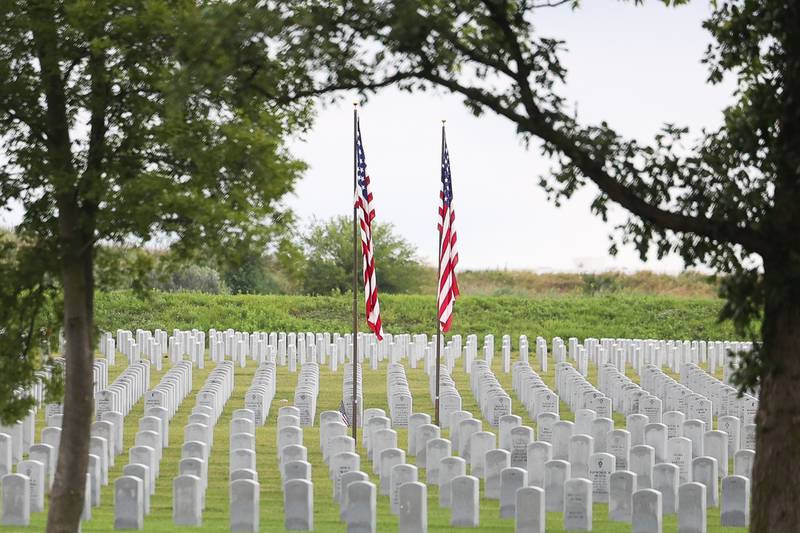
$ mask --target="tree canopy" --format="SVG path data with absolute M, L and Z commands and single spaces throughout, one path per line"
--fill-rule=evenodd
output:
M 66 371 L 62 442 L 49 513 L 48 531 L 74 531 L 79 524 L 93 403 L 91 397 L 94 332 L 93 307 L 95 250 L 98 243 L 145 243 L 156 237 L 167 240 L 177 254 L 201 253 L 228 256 L 251 247 L 262 247 L 283 223 L 281 197 L 288 192 L 305 167 L 287 151 L 285 140 L 309 126 L 311 104 L 279 98 L 294 77 L 292 55 L 302 52 L 289 42 L 276 39 L 283 26 L 280 12 L 253 0 L 230 2 L 198 2 L 194 0 L 11 0 L 0 3 L 0 154 L 0 208 L 21 204 L 24 219 L 14 232 L 23 246 L 20 254 L 0 266 L 7 279 L 20 281 L 19 292 L 3 290 L 0 366 L 17 369 L 0 374 L 2 418 L 16 416 L 29 400 L 4 393 L 30 384 L 40 360 L 30 356 L 34 336 L 47 316 L 37 311 L 51 294 L 62 294 Z
M 303 291 L 308 294 L 326 294 L 352 291 L 353 254 L 352 249 L 352 221 L 347 217 L 337 217 L 325 222 L 315 221 L 302 238 L 302 246 L 305 251 L 305 263 L 303 267 Z M 422 275 L 422 267 L 418 259 L 415 247 L 402 237 L 397 234 L 391 224 L 373 222 L 373 238 L 379 291 L 387 293 L 408 293 L 418 291 Z
M 719 83 L 726 74 L 736 80 L 735 103 L 725 108 L 723 125 L 692 136 L 683 126 L 665 121 L 662 131 L 647 143 L 625 137 L 608 122 L 587 125 L 563 95 L 569 77 L 561 59 L 566 44 L 549 35 L 537 16 L 538 10 L 580 5 L 575 1 L 545 0 L 384 0 L 338 0 L 292 3 L 294 24 L 287 28 L 306 47 L 323 51 L 308 61 L 328 74 L 306 78 L 304 92 L 312 95 L 339 88 L 373 91 L 393 83 L 412 91 L 436 87 L 458 94 L 476 116 L 490 111 L 514 123 L 520 136 L 553 161 L 553 170 L 538 181 L 557 205 L 590 182 L 598 187 L 591 210 L 605 220 L 610 203 L 618 204 L 630 214 L 615 230 L 612 253 L 621 245 L 633 245 L 643 257 L 652 251 L 659 257 L 676 251 L 688 266 L 703 263 L 727 275 L 722 294 L 727 300 L 723 315 L 756 340 L 756 350 L 737 359 L 736 381 L 742 390 L 759 390 L 758 447 L 754 477 L 753 531 L 792 531 L 800 517 L 796 502 L 800 494 L 800 471 L 785 468 L 800 443 L 800 431 L 793 422 L 800 413 L 800 358 L 796 357 L 800 312 L 800 126 L 800 3 L 788 0 L 718 0 L 704 26 L 714 39 L 703 58 L 709 69 L 709 83 Z

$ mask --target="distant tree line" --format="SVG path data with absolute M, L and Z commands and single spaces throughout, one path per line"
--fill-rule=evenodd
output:
M 171 251 L 117 246 L 100 248 L 95 266 L 99 290 L 121 290 L 179 292 L 197 292 L 213 294 L 286 294 L 329 295 L 349 292 L 352 286 L 352 226 L 348 217 L 336 217 L 322 221 L 314 221 L 304 231 L 296 228 L 281 235 L 271 246 L 263 250 L 247 248 L 235 252 L 223 262 L 200 257 L 178 258 Z M 463 270 L 459 278 L 466 294 L 486 296 L 533 296 L 543 294 L 566 294 L 599 295 L 614 293 L 657 294 L 690 297 L 714 297 L 719 293 L 722 276 L 707 275 L 689 270 L 676 275 L 662 274 L 646 271 L 627 273 L 615 271 L 572 273 L 541 273 L 513 270 Z M 376 224 L 374 231 L 379 288 L 383 294 L 433 294 L 435 290 L 436 268 L 423 263 L 415 246 L 398 234 L 392 224 Z
M 167 292 L 189 291 L 216 294 L 299 294 L 320 295 L 342 293 L 352 289 L 352 222 L 346 217 L 336 217 L 325 221 L 314 221 L 304 230 L 287 231 L 275 244 L 264 250 L 246 248 L 224 262 L 198 257 L 177 259 L 169 250 L 156 250 L 137 247 L 110 246 L 99 249 L 95 273 L 100 290 L 159 290 Z M 373 229 L 380 290 L 387 293 L 418 293 L 429 280 L 431 270 L 422 264 L 415 246 L 399 235 L 391 224 L 376 224 Z

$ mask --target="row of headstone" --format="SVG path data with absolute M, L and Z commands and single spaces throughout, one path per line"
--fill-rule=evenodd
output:
M 450 375 L 450 368 L 445 365 L 441 365 L 440 370 L 439 397 L 440 422 L 443 428 L 449 428 L 449 421 L 453 413 L 462 410 L 462 398 L 458 390 L 455 382 Z M 434 371 L 429 378 L 429 394 L 431 399 L 431 403 L 435 406 L 436 398 L 436 376 Z
M 540 414 L 547 413 L 559 414 L 560 404 L 559 397 L 548 387 L 537 373 L 531 368 L 529 363 L 525 361 L 519 361 L 512 366 L 512 389 L 518 399 L 533 420 L 537 420 Z
M 463 368 L 464 372 L 469 373 L 471 372 L 472 364 L 478 357 L 478 342 L 477 335 L 471 334 L 467 336 L 463 352 Z
M 560 362 L 555 364 L 556 374 L 556 390 L 560 399 L 568 405 L 571 411 L 576 413 L 581 409 L 589 409 L 595 412 L 601 418 L 612 418 L 612 400 L 587 380 L 584 374 L 567 362 Z
M 251 409 L 239 409 L 234 411 L 229 428 L 229 467 L 230 525 L 231 531 L 247 531 L 254 532 L 259 530 L 259 496 L 260 488 L 256 466 L 256 449 L 255 445 L 256 425 L 256 415 Z M 204 498 L 207 484 L 207 476 L 202 478 L 202 469 L 193 473 L 205 481 L 203 493 Z
M 31 513 L 44 512 L 45 495 L 50 489 L 54 481 L 60 446 L 62 414 L 52 414 L 47 421 L 49 425 L 41 429 L 41 441 L 30 446 L 28 450 L 28 459 L 17 463 L 17 474 L 8 478 L 8 489 L 4 478 L 4 523 L 16 525 L 28 525 Z M 92 423 L 89 445 L 89 462 L 85 488 L 83 510 L 81 516 L 82 521 L 91 519 L 92 509 L 100 504 L 99 496 L 101 485 L 108 485 L 108 470 L 114 459 L 114 447 L 117 443 L 117 427 L 121 427 L 122 417 L 120 413 L 108 412 L 109 419 Z M 14 494 L 7 491 L 27 491 L 27 494 L 20 493 Z M 0 445 L 4 436 L 0 433 Z M 15 512 L 10 511 L 15 507 Z
M 271 334 L 263 332 L 240 332 L 230 329 L 223 331 L 218 331 L 211 329 L 208 336 L 209 340 L 209 351 L 212 361 L 219 362 L 228 357 L 240 366 L 244 366 L 248 357 L 259 364 L 269 361 L 275 362 L 278 357 L 278 348 L 276 342 L 270 343 Z
M 755 450 L 755 426 L 754 419 L 757 408 L 757 400 L 751 396 L 738 399 L 738 393 L 695 365 L 685 365 L 682 369 L 682 381 L 692 384 L 692 388 L 678 383 L 672 378 L 653 366 L 646 368 L 642 377 L 647 376 L 647 383 L 654 393 L 662 395 L 668 408 L 675 410 L 664 414 L 664 421 L 670 428 L 677 427 L 686 419 L 702 421 L 706 429 L 711 430 L 714 416 L 718 416 L 717 427 L 728 435 L 729 456 L 733 456 L 739 449 Z M 703 393 L 712 395 L 707 397 Z
M 95 393 L 95 411 L 97 419 L 101 420 L 104 413 L 112 411 L 121 413 L 125 417 L 149 388 L 150 378 L 150 363 L 144 359 L 130 365 L 117 377 L 113 383 L 106 388 Z
M 407 427 L 409 417 L 413 411 L 413 401 L 404 367 L 401 363 L 391 363 L 388 367 L 386 375 L 386 380 L 387 402 L 388 403 L 391 422 L 393 427 Z
M 253 411 L 255 418 L 255 425 L 262 426 L 269 415 L 272 400 L 274 399 L 276 387 L 276 366 L 274 362 L 267 361 L 259 365 L 249 388 L 245 394 L 245 408 Z
M 156 387 L 146 392 L 144 402 L 145 410 L 157 408 L 163 408 L 166 412 L 165 425 L 174 417 L 183 401 L 192 390 L 193 385 L 192 374 L 193 364 L 188 361 L 178 361 L 161 379 Z M 168 442 L 168 435 L 165 431 L 165 447 Z
M 482 412 L 483 416 L 491 426 L 498 427 L 500 417 L 511 413 L 512 405 L 511 397 L 505 391 L 495 376 L 488 361 L 477 360 L 472 363 L 472 371 L 470 375 L 470 385 L 474 396 Z
M 134 445 L 128 452 L 128 464 L 123 467 L 122 476 L 115 479 L 114 494 L 115 529 L 142 529 L 145 517 L 151 513 L 151 497 L 155 494 L 156 479 L 160 476 L 160 462 L 163 455 L 164 437 L 167 426 L 159 416 L 147 415 L 139 420 L 139 430 L 135 436 Z
M 312 473 L 312 468 L 308 460 L 308 452 L 303 443 L 302 410 L 295 406 L 284 406 L 279 409 L 278 416 L 278 440 L 277 447 L 281 482 L 284 498 L 284 510 L 285 526 L 286 530 L 308 531 L 313 530 L 313 511 L 314 507 Z M 320 426 L 322 427 L 324 419 L 328 419 L 330 415 L 322 413 L 320 417 Z M 258 531 L 248 529 L 246 531 Z
M 730 367 L 736 367 L 740 357 L 753 348 L 752 343 L 729 341 L 707 341 L 701 340 L 687 341 L 644 339 L 621 339 L 605 338 L 601 339 L 587 338 L 581 345 L 575 337 L 568 339 L 570 358 L 578 363 L 579 369 L 584 365 L 584 356 L 586 364 L 590 361 L 599 366 L 608 363 L 613 364 L 624 373 L 626 366 L 630 364 L 639 374 L 645 366 L 651 364 L 661 368 L 668 368 L 677 374 L 683 364 L 690 363 L 698 364 L 707 362 L 709 370 L 713 373 L 727 359 L 731 359 L 731 365 L 724 365 L 723 382 L 729 383 Z M 554 358 L 557 362 L 565 360 L 556 357 L 556 339 L 553 340 Z
M 118 329 L 116 333 L 116 341 L 111 332 L 103 332 L 98 341 L 98 350 L 108 360 L 109 364 L 114 365 L 117 352 L 125 356 L 131 364 L 140 360 L 145 360 L 155 365 L 159 371 L 162 367 L 162 359 L 167 355 L 172 364 L 179 362 L 185 355 L 189 355 L 191 361 L 202 369 L 205 350 L 205 333 L 195 329 L 188 331 L 174 329 L 172 336 L 160 328 L 153 331 L 138 329 L 134 332 L 128 330 Z
M 214 443 L 214 428 L 233 390 L 234 382 L 234 365 L 232 361 L 220 361 L 217 366 L 209 375 L 202 389 L 198 392 L 195 406 L 184 429 L 184 441 L 178 476 L 173 479 L 173 521 L 176 525 L 201 526 L 208 484 L 208 467 Z M 255 471 L 255 437 L 253 432 L 231 435 L 230 460 L 231 471 L 236 470 L 238 465 Z M 242 410 L 235 412 L 234 417 L 243 418 L 251 414 Z M 254 425 L 255 420 L 248 420 Z
M 138 421 L 138 429 L 133 446 L 128 452 L 129 463 L 123 468 L 122 475 L 115 482 L 115 529 L 142 529 L 145 517 L 150 514 L 151 498 L 155 491 L 156 481 L 160 475 L 160 465 L 164 449 L 169 446 L 169 423 L 184 400 L 192 390 L 192 363 L 180 360 L 162 378 L 158 385 L 145 394 L 144 416 Z M 192 446 L 202 448 L 195 453 L 203 454 L 202 444 L 193 439 L 206 437 L 210 431 L 201 431 L 210 423 L 213 410 L 206 406 L 195 406 L 184 431 Z M 187 451 L 185 443 L 182 449 L 182 458 Z M 157 329 L 157 336 L 163 337 Z M 173 495 L 173 503 L 177 500 Z M 184 465 L 181 460 L 182 470 Z
M 184 330 L 174 329 L 172 334 L 167 341 L 169 359 L 174 364 L 183 360 L 184 356 L 188 356 L 189 360 L 196 364 L 200 368 L 204 368 L 205 354 L 205 333 L 196 329 L 188 330 Z M 212 357 L 212 362 L 217 360 Z
M 661 422 L 662 411 L 673 410 L 669 408 L 665 409 L 663 400 L 659 396 L 654 389 L 649 388 L 647 377 L 651 371 L 661 372 L 665 376 L 657 367 L 650 365 L 644 369 L 640 383 L 635 382 L 614 365 L 609 363 L 605 363 L 598 368 L 598 389 L 611 400 L 612 409 L 625 415 L 639 413 L 647 415 L 652 422 Z M 682 391 L 687 394 L 692 391 Z
M 288 366 L 291 372 L 295 372 L 299 365 L 312 362 L 322 365 L 329 359 L 330 369 L 335 372 L 348 358 L 352 360 L 353 340 L 351 334 L 299 332 L 241 332 L 230 329 L 221 332 L 211 329 L 208 336 L 211 360 L 219 362 L 227 357 L 243 366 L 247 356 L 260 364 L 271 361 L 282 366 Z M 395 362 L 409 355 L 413 365 L 419 357 L 412 357 L 420 348 L 414 346 L 411 335 L 396 335 L 386 334 L 381 341 L 373 334 L 359 333 L 356 338 L 356 346 L 358 353 L 358 361 L 362 362 L 367 358 L 371 359 L 373 368 L 377 368 L 377 362 L 389 358 L 390 362 Z
M 98 350 L 112 367 L 116 365 L 116 342 L 113 335 L 109 332 L 104 332 L 99 336 L 98 343 Z
M 298 409 L 300 414 L 300 425 L 303 427 L 313 426 L 316 416 L 316 405 L 319 392 L 319 365 L 315 362 L 307 362 L 302 364 L 294 394 L 294 407 Z
M 97 392 L 104 389 L 108 386 L 108 365 L 113 364 L 110 360 L 101 358 L 96 358 L 93 363 L 93 367 L 92 371 L 93 375 L 93 392 Z
M 654 365 L 648 365 L 642 371 L 640 381 L 643 389 L 649 394 L 647 400 L 657 406 L 659 413 L 663 411 L 680 411 L 688 418 L 702 420 L 708 429 L 712 429 L 714 412 L 712 402 L 704 395 L 698 394 L 675 380 Z M 653 419 L 656 415 L 644 412 Z M 642 401 L 640 398 L 640 412 L 642 412 Z M 661 422 L 660 418 L 652 421 Z
M 348 425 L 354 423 L 353 402 L 353 362 L 349 362 L 344 365 L 344 369 L 342 385 L 342 400 Z M 356 383 L 357 387 L 356 406 L 356 413 L 357 417 L 355 421 L 360 428 L 364 425 L 363 417 L 364 410 L 363 405 L 362 368 L 361 364 L 356 364 Z
M 733 372 L 738 368 L 742 358 L 752 351 L 754 347 L 752 342 L 728 342 L 718 341 L 714 342 L 708 341 L 708 358 L 707 367 L 710 373 L 714 374 L 717 368 L 722 367 L 723 373 L 723 382 L 730 385 Z
M 714 415 L 718 417 L 733 416 L 739 419 L 743 426 L 755 424 L 755 418 L 758 408 L 758 399 L 749 394 L 744 394 L 740 397 L 737 389 L 726 384 L 694 364 L 688 364 L 681 367 L 681 382 L 691 390 L 708 398 L 712 403 Z
M 123 330 L 117 330 L 117 341 L 116 346 L 119 351 L 128 358 L 129 363 L 141 361 L 147 361 L 154 365 L 159 372 L 162 367 L 162 359 L 167 354 L 168 348 L 168 336 L 166 332 L 158 329 L 153 332 L 146 330 L 138 329 L 134 332 Z
M 361 458 L 356 452 L 355 442 L 352 437 L 339 433 L 341 422 L 336 418 L 337 412 L 327 411 L 320 414 L 320 426 L 325 429 L 326 441 L 323 451 L 329 462 L 329 476 L 333 483 L 333 500 L 340 510 L 340 516 L 347 526 L 347 530 L 369 533 L 377 533 L 377 486 L 369 481 L 369 475 L 361 469 Z M 291 479 L 286 482 L 284 486 L 286 521 L 286 529 L 303 530 L 313 530 L 313 487 L 310 479 Z M 372 430 L 379 426 L 374 422 L 380 419 L 385 422 L 378 431 L 394 431 L 388 428 L 389 420 L 383 411 L 367 409 L 364 413 L 364 425 L 368 450 L 383 439 Z M 401 531 L 406 531 L 401 525 Z
M 35 427 L 36 409 L 30 409 L 27 414 L 22 420 L 10 425 L 0 425 L 0 476 L 7 474 L 12 473 L 14 465 L 19 463 L 28 452 L 30 448 L 35 442 Z
M 257 472 L 255 435 L 256 429 L 256 413 L 249 409 L 241 409 L 234 412 L 230 427 L 230 458 L 229 465 L 230 525 L 231 531 L 240 531 L 255 532 L 259 531 L 260 486 Z M 299 410 L 293 407 L 279 410 L 279 428 L 286 418 L 291 418 L 292 427 L 299 431 Z M 279 431 L 278 439 L 279 461 L 281 458 L 281 439 L 284 438 Z M 255 376 L 251 388 L 258 385 L 259 376 Z M 283 477 L 283 465 L 279 464 L 282 479 Z
M 542 372 L 547 372 L 548 366 L 548 349 L 546 340 L 542 337 L 538 336 L 535 341 L 535 351 L 536 359 L 539 363 L 539 367 Z M 527 335 L 520 335 L 519 340 L 519 358 L 520 362 L 529 363 L 530 350 L 529 341 Z M 564 359 L 566 353 L 563 341 L 559 337 L 553 338 L 553 356 L 557 362 Z M 509 339 L 509 350 L 510 348 L 510 337 Z
M 340 411 L 331 411 L 320 412 L 319 421 L 320 448 L 321 450 L 324 463 L 329 464 L 329 452 L 332 446 L 333 439 L 340 436 L 347 437 L 348 428 Z M 366 432 L 362 432 L 362 437 L 366 438 Z
M 237 361 L 247 356 L 262 363 L 270 358 L 282 365 L 286 365 L 289 351 L 293 349 L 299 362 L 314 361 L 325 365 L 326 354 L 334 354 L 340 364 L 352 354 L 352 339 L 349 334 L 300 332 L 241 332 L 230 329 L 221 332 L 212 329 L 208 331 L 210 358 L 217 363 L 228 356 Z M 637 369 L 649 363 L 662 367 L 666 365 L 677 371 L 681 364 L 688 362 L 705 362 L 707 351 L 709 365 L 720 365 L 728 354 L 752 350 L 752 343 L 628 339 L 584 339 L 583 345 L 575 338 L 569 338 L 569 357 L 579 362 L 581 350 L 594 364 L 623 360 L 623 365 L 630 362 Z M 197 330 L 186 331 L 174 330 L 172 337 L 160 329 L 153 332 L 138 330 L 134 333 L 118 329 L 116 347 L 134 362 L 143 354 L 157 351 L 162 355 L 168 353 L 174 362 L 187 353 L 196 363 L 205 351 L 205 333 Z M 358 333 L 357 341 L 360 362 L 369 357 L 381 361 L 388 358 L 390 363 L 395 363 L 406 357 L 410 360 L 413 368 L 434 341 L 428 342 L 427 335 L 387 334 L 379 341 L 374 334 Z M 467 339 L 465 354 L 465 370 L 470 373 L 472 361 L 477 358 L 477 337 L 471 334 Z M 444 357 L 451 369 L 454 358 L 461 357 L 461 336 L 456 334 L 447 345 L 442 341 L 442 349 L 451 348 L 452 357 Z M 546 372 L 547 356 L 547 342 L 541 337 L 536 338 L 536 354 L 542 370 Z M 560 338 L 553 338 L 552 343 L 554 362 L 566 361 L 566 346 Z M 494 334 L 484 336 L 484 358 L 490 362 L 494 354 Z M 519 343 L 520 359 L 528 361 L 528 336 L 521 335 Z M 114 341 L 108 333 L 101 337 L 100 350 L 106 357 L 114 351 L 109 349 L 106 340 Z M 504 335 L 503 346 L 511 350 L 510 336 Z
M 131 331 L 119 329 L 116 332 L 116 341 L 115 345 L 117 351 L 128 358 L 129 363 L 134 361 L 134 357 L 138 357 L 138 353 L 134 355 L 136 351 L 136 342 Z

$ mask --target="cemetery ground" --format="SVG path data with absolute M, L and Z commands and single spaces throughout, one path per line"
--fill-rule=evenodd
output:
M 460 300 L 456 316 L 461 332 L 541 336 L 546 338 L 596 335 L 633 337 L 735 339 L 730 325 L 716 322 L 721 301 L 713 299 L 682 299 L 659 297 L 582 297 L 529 299 L 476 297 Z M 351 297 L 225 297 L 191 294 L 156 294 L 149 300 L 139 300 L 127 293 L 98 294 L 98 321 L 102 329 L 112 332 L 116 329 L 227 328 L 254 331 L 346 331 Z M 201 529 L 172 524 L 172 479 L 179 474 L 181 428 L 186 424 L 197 394 L 214 365 L 207 357 L 205 369 L 193 369 L 193 389 L 169 425 L 176 429 L 162 460 L 150 514 L 145 519 L 145 531 L 229 531 L 229 441 L 227 433 L 233 411 L 244 407 L 244 398 L 258 363 L 248 359 L 246 368 L 235 367 L 235 389 L 215 427 L 214 446 L 210 458 L 206 502 Z M 279 407 L 292 404 L 298 373 L 290 373 L 287 366 L 277 366 L 277 390 L 266 423 L 256 429 L 256 453 L 260 492 L 261 531 L 284 531 L 284 507 L 276 449 L 276 418 Z M 319 447 L 319 419 L 313 427 L 304 428 L 304 441 L 313 470 L 314 498 L 314 531 L 346 531 L 346 524 L 339 519 L 339 506 L 332 500 L 332 484 Z M 383 297 L 385 320 L 394 332 L 428 332 L 433 299 L 415 296 Z M 81 525 L 84 532 L 106 532 L 114 529 L 113 480 L 120 476 L 126 462 L 123 455 L 109 471 L 110 484 L 102 488 L 102 504 L 92 510 L 93 518 Z M 386 390 L 386 360 L 374 371 L 368 362 L 362 365 L 364 408 L 376 407 L 388 410 Z M 316 413 L 337 409 L 340 400 L 344 365 L 333 373 L 327 365 L 320 365 L 320 390 Z M 421 364 L 417 369 L 405 368 L 414 402 L 414 412 L 434 413 L 428 392 L 428 378 Z M 499 519 L 499 501 L 480 498 L 480 531 L 513 531 L 514 519 Z M 439 507 L 437 485 L 428 485 L 428 523 L 430 531 L 451 531 L 449 509 Z M 459 359 L 451 373 L 463 397 L 463 409 L 480 414 L 480 409 L 470 392 L 469 379 Z M 593 532 L 630 531 L 630 524 L 609 521 L 607 504 L 594 504 Z M 389 511 L 389 497 L 378 495 L 377 531 L 397 531 L 398 518 Z M 125 418 L 124 449 L 132 447 L 138 419 L 144 414 L 142 399 Z M 32 513 L 31 528 L 1 527 L 0 531 L 43 531 L 47 513 Z M 708 531 L 746 531 L 738 528 L 721 528 L 719 507 L 708 509 Z M 512 390 L 511 374 L 502 372 L 502 358 L 494 357 L 493 373 L 506 390 Z M 563 513 L 547 513 L 547 531 L 563 531 Z M 527 412 L 515 400 L 512 411 L 527 425 L 536 427 Z M 117 366 L 109 366 L 109 382 L 127 366 L 124 357 L 117 355 Z M 151 367 L 151 384 L 156 384 L 170 367 L 167 359 L 161 372 Z M 677 531 L 676 515 L 664 515 L 664 531 Z M 554 390 L 554 364 L 540 376 Z M 407 429 L 397 427 L 399 447 L 406 448 Z M 36 436 L 44 426 L 44 409 L 38 410 Z M 574 414 L 561 402 L 562 420 L 573 420 Z M 613 413 L 616 427 L 625 427 L 625 419 L 620 413 Z M 588 379 L 596 383 L 596 367 L 591 364 Z M 359 451 L 364 454 L 359 431 Z

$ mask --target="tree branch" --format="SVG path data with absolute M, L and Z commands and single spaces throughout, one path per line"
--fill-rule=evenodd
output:
M 538 3 L 535 2 L 530 5 L 533 9 L 549 7 L 557 7 L 562 5 L 571 3 L 575 3 L 575 0 L 546 0 L 546 1 Z
M 473 47 L 469 47 L 460 40 L 458 36 L 448 30 L 441 28 L 437 28 L 437 31 L 457 50 L 473 61 L 486 65 L 504 74 L 510 78 L 516 80 L 517 73 L 515 72 L 502 62 L 494 59 Z
M 320 96 L 334 92 L 350 90 L 357 90 L 362 91 L 367 90 L 371 91 L 391 85 L 404 80 L 413 79 L 418 77 L 418 73 L 414 72 L 404 72 L 395 74 L 376 82 L 371 82 L 351 81 L 334 83 L 326 86 L 318 87 L 297 91 L 290 95 L 279 96 L 261 86 L 254 84 L 249 85 L 251 89 L 280 104 L 290 103 L 301 99 Z
M 423 76 L 427 80 L 461 94 L 474 101 L 513 121 L 524 130 L 551 144 L 573 161 L 583 174 L 595 183 L 609 198 L 637 216 L 662 228 L 677 232 L 689 232 L 718 241 L 741 245 L 749 251 L 764 254 L 766 245 L 755 231 L 748 228 L 738 227 L 700 215 L 690 216 L 660 208 L 650 204 L 624 185 L 608 174 L 603 168 L 603 162 L 596 161 L 574 144 L 573 140 L 554 129 L 543 117 L 526 117 L 504 107 L 496 97 L 474 87 L 468 87 L 431 72 L 423 72 Z
M 75 173 L 72 158 L 66 95 L 59 66 L 58 49 L 58 37 L 55 20 L 55 14 L 46 3 L 36 6 L 37 16 L 43 22 L 39 27 L 35 27 L 33 33 L 40 69 L 40 76 L 46 103 L 45 114 L 45 129 L 47 141 L 48 161 L 57 195 L 70 194 L 74 185 Z
M 576 145 L 574 140 L 556 130 L 535 103 L 529 80 L 531 69 L 525 60 L 523 48 L 507 15 L 507 1 L 482 0 L 492 20 L 501 31 L 517 67 L 517 73 L 513 77 L 520 91 L 522 103 L 528 116 L 524 116 L 507 108 L 497 97 L 475 87 L 468 87 L 456 81 L 439 76 L 431 69 L 422 74 L 425 79 L 459 93 L 509 119 L 528 132 L 551 144 L 573 161 L 583 174 L 594 182 L 609 198 L 637 216 L 660 227 L 677 232 L 689 232 L 718 241 L 739 244 L 754 252 L 763 252 L 765 245 L 756 232 L 747 228 L 738 227 L 699 215 L 691 216 L 661 208 L 648 202 L 610 175 L 603 167 L 603 161 L 596 161 Z M 474 57 L 469 57 L 491 68 L 493 65 Z
M 44 144 L 46 143 L 46 139 L 41 130 L 34 128 L 32 124 L 33 121 L 22 117 L 17 111 L 11 108 L 7 108 L 3 110 L 12 120 L 16 120 L 28 128 L 32 136 Z
M 89 107 L 90 121 L 89 143 L 86 161 L 86 167 L 80 178 L 75 192 L 76 196 L 82 193 L 84 210 L 92 217 L 99 203 L 101 171 L 106 155 L 107 110 L 110 90 L 106 77 L 104 52 L 93 52 L 90 56 L 88 69 L 90 77 Z

